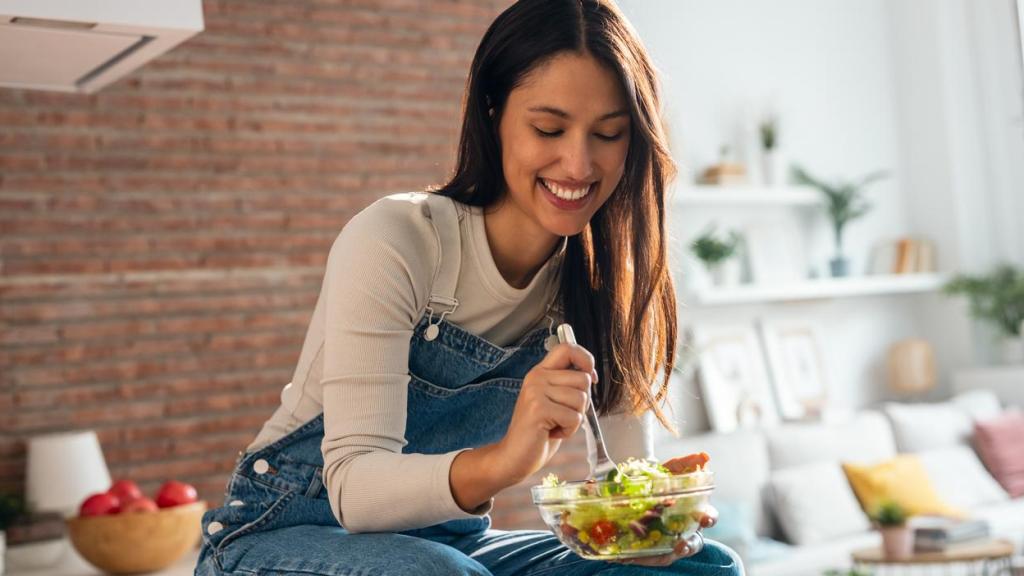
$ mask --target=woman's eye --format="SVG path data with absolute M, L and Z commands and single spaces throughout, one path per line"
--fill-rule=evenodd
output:
M 564 130 L 546 131 L 535 127 L 536 132 L 542 137 L 547 138 L 554 138 L 562 134 Z M 622 132 L 613 135 L 595 134 L 596 137 L 604 141 L 617 141 L 622 137 L 623 133 Z

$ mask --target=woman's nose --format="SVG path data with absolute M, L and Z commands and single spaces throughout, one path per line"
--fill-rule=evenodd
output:
M 577 142 L 569 144 L 563 155 L 563 160 L 566 176 L 574 180 L 581 181 L 589 180 L 593 172 L 593 157 L 587 142 Z

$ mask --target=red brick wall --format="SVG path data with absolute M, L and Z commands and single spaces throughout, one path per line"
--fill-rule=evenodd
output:
M 453 164 L 462 91 L 474 49 L 488 23 L 508 2 L 504 0 L 255 2 L 251 0 L 205 0 L 206 31 L 94 96 L 0 89 L 0 412 L 0 489 L 22 490 L 25 460 L 24 439 L 35 434 L 74 429 L 96 429 L 113 476 L 137 479 L 148 492 L 170 477 L 190 481 L 216 506 L 235 457 L 277 405 L 281 388 L 290 378 L 318 291 L 329 245 L 348 218 L 380 196 L 441 182 Z M 501 495 L 494 515 L 496 527 L 538 527 L 539 519 L 524 488 Z M 558 470 L 571 477 L 582 475 L 582 443 L 577 437 L 556 459 L 576 466 Z

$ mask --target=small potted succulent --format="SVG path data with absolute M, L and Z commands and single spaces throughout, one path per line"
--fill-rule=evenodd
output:
M 887 558 L 894 559 L 907 558 L 913 553 L 913 530 L 907 525 L 908 515 L 906 509 L 900 504 L 893 500 L 885 500 L 880 503 L 871 516 L 882 535 L 883 541 L 883 550 Z
M 0 493 L 0 574 L 4 573 L 4 558 L 6 551 L 6 530 L 13 522 L 23 514 L 25 510 L 24 501 L 17 495 L 5 493 Z
M 944 293 L 951 295 L 964 294 L 970 302 L 971 313 L 975 318 L 988 322 L 997 327 L 1003 339 L 1003 361 L 1009 364 L 1024 363 L 1024 272 L 1011 264 L 1001 264 L 988 274 L 976 276 L 961 274 L 954 276 L 943 288 Z
M 836 250 L 835 256 L 830 261 L 830 269 L 833 277 L 847 276 L 849 269 L 849 260 L 843 255 L 842 242 L 842 233 L 848 223 L 861 217 L 868 213 L 873 206 L 864 198 L 864 191 L 869 184 L 887 177 L 887 172 L 880 171 L 867 175 L 857 182 L 840 181 L 833 184 L 827 183 L 811 175 L 799 166 L 793 166 L 792 171 L 792 178 L 795 183 L 814 187 L 824 195 L 826 206 L 833 228 Z
M 780 156 L 778 148 L 779 141 L 778 120 L 774 114 L 769 114 L 763 118 L 758 127 L 761 148 L 762 171 L 765 185 L 772 186 L 779 184 L 778 180 L 781 175 L 780 165 Z
M 720 286 L 738 283 L 740 272 L 738 263 L 733 259 L 741 241 L 740 235 L 734 230 L 721 238 L 715 231 L 715 225 L 712 225 L 699 235 L 691 244 L 691 251 L 704 265 L 710 274 L 715 285 Z

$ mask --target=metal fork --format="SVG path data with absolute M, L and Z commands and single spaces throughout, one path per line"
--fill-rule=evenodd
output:
M 597 415 L 592 398 L 588 398 L 588 404 L 586 412 L 586 418 L 583 424 L 586 434 L 589 471 L 588 480 L 593 479 L 603 480 L 612 469 L 618 470 L 617 466 L 608 456 Z M 557 327 L 558 339 L 560 343 L 576 344 L 574 333 L 571 326 L 566 322 Z

